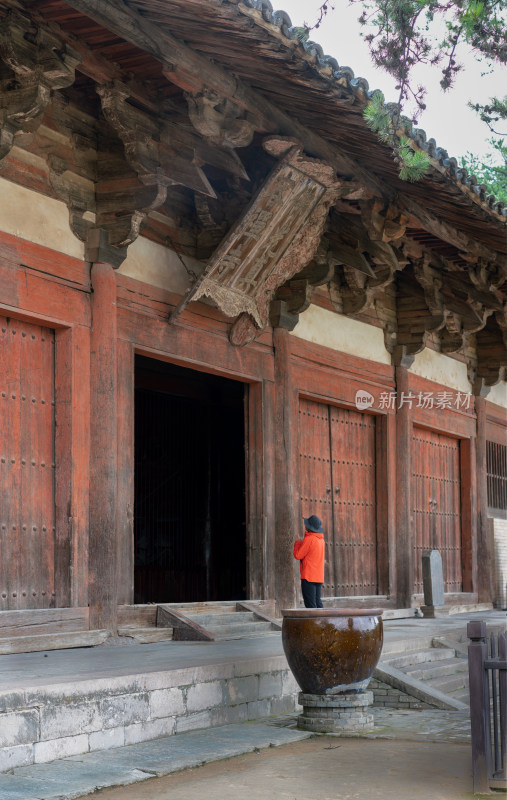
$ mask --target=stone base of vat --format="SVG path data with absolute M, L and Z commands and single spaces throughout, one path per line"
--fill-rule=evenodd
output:
M 303 712 L 298 718 L 297 727 L 303 730 L 322 733 L 344 734 L 366 732 L 374 727 L 374 715 L 368 712 L 368 708 L 373 702 L 373 694 L 370 690 L 354 694 L 337 694 L 327 695 L 313 694 L 301 692 L 298 697 L 299 702 L 303 707 Z

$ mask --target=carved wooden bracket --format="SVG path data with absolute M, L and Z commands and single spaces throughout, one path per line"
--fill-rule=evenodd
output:
M 30 19 L 17 11 L 9 11 L 4 19 L 0 20 L 0 159 L 4 158 L 13 146 L 15 136 L 22 132 L 31 133 L 36 130 L 50 101 L 52 92 L 70 85 L 74 82 L 76 65 L 80 62 L 80 55 L 70 47 L 62 44 L 57 37 L 44 30 L 35 27 Z
M 321 161 L 307 157 L 298 143 L 281 137 L 270 137 L 263 142 L 266 151 L 280 160 L 246 210 L 214 254 L 208 266 L 188 295 L 172 314 L 170 320 L 174 321 L 189 302 L 205 296 L 211 298 L 227 317 L 237 317 L 230 334 L 232 344 L 242 345 L 253 339 L 268 323 L 269 305 L 279 287 L 308 264 L 317 251 L 330 206 L 338 194 L 339 184 L 333 168 Z
M 490 318 L 487 324 L 476 336 L 477 368 L 477 378 L 484 380 L 485 386 L 492 386 L 505 377 L 507 367 L 507 349 L 505 325 L 502 319 L 499 325 L 497 319 Z
M 172 185 L 182 185 L 212 197 L 217 197 L 201 168 L 196 162 L 194 150 L 191 146 L 184 147 L 182 142 L 173 143 L 174 134 L 172 126 L 165 124 L 163 120 L 150 116 L 129 103 L 129 89 L 117 82 L 97 87 L 97 92 L 101 98 L 102 110 L 107 120 L 124 144 L 126 159 L 135 171 L 143 184 L 158 187 L 158 192 Z
M 330 297 L 336 310 L 346 314 L 354 314 L 373 306 L 383 289 L 393 282 L 396 272 L 406 265 L 407 259 L 390 244 L 370 239 L 363 226 L 358 223 L 357 217 L 333 212 L 332 219 L 333 240 L 330 245 L 330 255 L 335 261 L 336 267 L 334 279 L 330 282 Z
M 409 218 L 401 212 L 396 206 L 390 205 L 379 199 L 374 199 L 362 205 L 362 219 L 371 239 L 374 241 L 390 242 L 399 240 L 404 236 Z
M 305 311 L 310 305 L 315 288 L 328 283 L 333 279 L 335 270 L 335 262 L 329 251 L 329 242 L 323 237 L 313 258 L 306 267 L 279 288 L 271 304 L 270 315 L 270 324 L 274 327 L 285 327 L 292 330 L 297 323 L 299 314 Z M 292 325 L 289 319 L 289 314 L 292 318 Z
M 229 148 L 245 147 L 251 143 L 256 127 L 261 128 L 260 123 L 254 121 L 252 117 L 243 110 L 232 100 L 210 89 L 205 89 L 198 93 L 185 92 L 188 107 L 190 120 L 197 131 L 215 144 Z
M 87 242 L 91 229 L 107 231 L 109 246 L 123 249 L 135 240 L 147 215 L 161 206 L 166 201 L 168 186 L 182 185 L 211 198 L 217 197 L 200 165 L 207 159 L 219 167 L 245 176 L 243 171 L 225 155 L 216 154 L 194 131 L 188 137 L 174 125 L 160 117 L 150 115 L 129 102 L 130 94 L 128 87 L 118 81 L 96 86 L 107 125 L 100 130 L 96 142 L 84 142 L 95 157 L 95 181 L 86 186 L 75 179 L 64 159 L 50 153 L 49 159 L 51 184 L 69 206 L 72 228 L 78 237 Z M 80 142 L 74 141 L 76 154 L 80 149 Z

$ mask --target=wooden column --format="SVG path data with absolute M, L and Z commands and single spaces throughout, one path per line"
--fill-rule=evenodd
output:
M 475 396 L 475 404 L 477 423 L 476 450 L 477 511 L 477 562 L 479 566 L 477 573 L 477 590 L 479 602 L 492 602 L 493 598 L 492 573 L 492 557 L 488 518 L 487 471 L 486 442 L 486 399 L 481 396 Z
M 396 418 L 394 414 L 389 414 L 384 416 L 378 415 L 377 420 L 376 453 L 376 472 L 377 478 L 376 493 L 377 515 L 377 560 L 378 594 L 385 594 L 392 597 L 396 582 L 396 473 Z
M 90 384 L 91 401 L 90 436 L 91 440 L 90 479 L 89 592 L 90 629 L 108 629 L 115 633 L 117 626 L 118 580 L 117 529 L 116 519 L 117 505 L 117 345 L 116 284 L 112 264 L 98 261 L 91 266 L 92 289 L 91 374 Z
M 295 606 L 296 600 L 293 551 L 294 541 L 299 538 L 300 532 L 296 524 L 296 499 L 294 469 L 294 437 L 297 430 L 297 395 L 293 387 L 291 363 L 291 346 L 289 330 L 276 326 L 273 331 L 275 378 L 275 429 L 274 433 L 275 453 L 275 581 L 277 613 L 283 608 L 291 608 Z
M 410 608 L 414 581 L 412 506 L 411 490 L 412 476 L 412 412 L 408 402 L 397 409 L 396 422 L 396 500 L 397 504 L 396 517 L 396 598 L 397 606 L 401 608 Z M 403 366 L 396 366 L 397 407 L 404 393 L 405 397 L 409 395 L 409 376 L 408 369 Z
M 248 538 L 247 543 L 248 597 L 252 599 L 273 599 L 275 595 L 275 572 L 274 555 L 276 546 L 274 516 L 275 469 L 274 464 L 274 383 L 266 380 L 249 386 L 248 401 L 248 449 L 247 454 L 248 476 Z
M 469 593 L 476 591 L 478 574 L 477 561 L 477 469 L 476 438 L 472 437 L 468 439 L 462 439 L 460 443 L 461 500 L 462 555 L 463 577 L 463 591 Z
M 88 605 L 89 493 L 90 434 L 89 429 L 90 399 L 90 332 L 88 327 L 77 325 L 71 328 L 57 329 L 55 345 L 55 391 L 56 413 L 55 448 L 56 475 L 55 486 L 56 529 L 55 573 L 56 607 L 84 607 Z
M 134 602 L 134 533 L 133 529 L 134 511 L 134 349 L 131 342 L 119 339 L 117 343 L 117 439 L 118 449 L 117 476 L 117 513 L 116 517 L 118 550 L 118 604 L 130 604 Z

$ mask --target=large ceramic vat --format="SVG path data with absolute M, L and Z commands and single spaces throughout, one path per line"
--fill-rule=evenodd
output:
M 295 609 L 283 610 L 282 640 L 287 661 L 302 691 L 312 694 L 357 693 L 365 690 L 379 660 L 383 642 L 382 609 L 348 609 L 326 608 L 322 609 Z

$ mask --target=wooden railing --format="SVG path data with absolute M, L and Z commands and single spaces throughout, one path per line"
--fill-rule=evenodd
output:
M 488 793 L 496 789 L 507 789 L 507 761 L 506 757 L 507 741 L 507 633 L 491 634 L 488 645 L 485 621 L 480 621 L 468 622 L 467 635 L 471 641 L 468 648 L 469 666 L 473 777 L 474 793 Z

